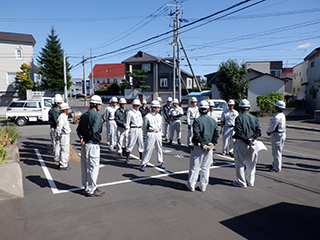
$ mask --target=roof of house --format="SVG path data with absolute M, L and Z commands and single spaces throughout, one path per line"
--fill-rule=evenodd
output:
M 319 47 L 315 49 L 311 52 L 311 53 L 304 58 L 304 61 L 312 59 L 316 54 L 320 53 L 320 47 Z
M 215 83 L 219 82 L 218 73 L 219 72 L 215 72 L 211 73 L 203 76 L 206 77 L 207 81 L 206 86 L 210 86 Z
M 112 84 L 110 83 L 101 83 L 97 86 L 100 87 L 104 87 Z
M 33 45 L 34 46 L 36 42 L 32 35 L 30 34 L 11 33 L 7 32 L 0 32 L 0 41 L 17 42 L 21 42 L 32 43 Z
M 118 64 L 96 64 L 93 69 L 93 77 L 96 78 L 107 78 L 124 77 L 125 75 L 125 65 L 120 63 L 116 63 Z M 89 78 L 91 78 L 91 74 L 90 72 Z
M 258 74 L 259 75 L 250 79 L 246 79 L 249 81 L 251 81 L 259 78 L 263 76 L 269 76 L 275 78 L 279 80 L 281 80 L 285 82 L 288 82 L 288 80 L 281 78 L 275 76 L 268 73 L 263 73 L 253 69 L 248 69 L 249 72 L 249 70 L 254 72 Z

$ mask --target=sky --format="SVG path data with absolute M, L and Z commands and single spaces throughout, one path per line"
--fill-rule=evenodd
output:
M 244 0 L 181 0 L 175 1 L 151 0 L 140 0 L 134 1 L 124 0 L 112 1 L 108 0 L 102 1 L 93 0 L 89 1 L 69 0 L 44 1 L 32 0 L 27 1 L 17 0 L 0 3 L 0 31 L 6 32 L 32 34 L 35 39 L 34 54 L 35 63 L 53 26 L 72 67 L 71 74 L 73 78 L 83 78 L 82 56 L 89 58 L 92 50 L 93 64 L 119 63 L 134 55 L 139 51 L 143 51 L 157 57 L 172 57 L 172 18 L 168 17 L 173 8 L 173 3 L 178 3 L 180 11 L 180 18 L 186 20 L 181 23 L 180 36 L 194 71 L 196 75 L 204 75 L 217 71 L 221 63 L 230 59 L 237 60 L 239 64 L 248 61 L 283 61 L 283 67 L 292 67 L 303 61 L 305 57 L 320 45 L 320 0 L 252 0 L 231 9 L 227 9 Z M 183 51 L 181 51 L 181 68 L 190 73 Z M 87 78 L 91 70 L 91 61 L 87 61 L 85 65 Z

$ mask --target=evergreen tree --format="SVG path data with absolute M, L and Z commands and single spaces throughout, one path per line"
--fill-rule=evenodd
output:
M 40 53 L 37 60 L 40 70 L 41 68 L 42 80 L 42 84 L 41 88 L 45 90 L 50 90 L 54 92 L 60 91 L 64 91 L 63 55 L 63 50 L 62 50 L 60 41 L 55 33 L 54 27 L 51 28 L 51 34 L 47 37 L 45 46 Z M 71 68 L 67 58 L 66 57 L 67 81 L 67 87 L 69 90 L 72 84 L 70 80 L 71 78 L 70 72 Z
M 33 67 L 25 63 L 23 63 L 20 68 L 21 70 L 21 71 L 16 73 L 15 82 L 15 90 L 17 90 L 19 95 L 19 96 L 24 97 L 26 96 L 26 90 L 28 89 L 32 89 L 34 85 L 33 81 L 31 79 L 30 74 L 31 76 L 30 72 L 32 68 Z
M 129 71 L 127 72 L 129 77 L 132 77 L 134 80 L 134 88 L 139 88 L 143 90 L 150 88 L 151 87 L 147 85 L 143 85 L 145 84 L 144 78 L 145 79 L 148 77 L 145 75 L 147 72 L 148 71 L 144 69 L 140 69 L 138 70 L 132 70 L 132 72 Z

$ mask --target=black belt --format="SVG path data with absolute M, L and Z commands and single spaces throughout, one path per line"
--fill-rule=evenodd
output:
M 130 126 L 130 128 L 141 128 L 141 126 Z

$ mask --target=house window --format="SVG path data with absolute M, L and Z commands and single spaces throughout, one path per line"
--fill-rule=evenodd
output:
M 22 50 L 20 49 L 16 49 L 16 59 L 22 59 Z
M 97 81 L 98 85 L 100 82 L 98 79 Z
M 189 81 L 188 86 L 192 88 L 191 79 L 190 80 L 189 78 L 188 83 Z
M 299 77 L 301 77 L 301 72 L 299 72 Z
M 16 73 L 9 73 L 11 72 L 7 73 L 7 83 L 8 85 L 15 82 Z
M 144 69 L 148 71 L 149 73 L 151 70 L 151 64 L 142 64 L 142 69 Z
M 314 62 L 315 61 L 311 62 L 311 68 L 315 67 L 314 66 Z
M 297 88 L 297 92 L 300 92 L 300 88 Z
M 106 72 L 107 73 L 111 70 L 109 69 L 107 69 Z
M 271 70 L 270 73 L 271 75 L 281 78 L 281 70 Z
M 160 87 L 167 87 L 168 85 L 168 79 L 166 78 L 160 78 Z

